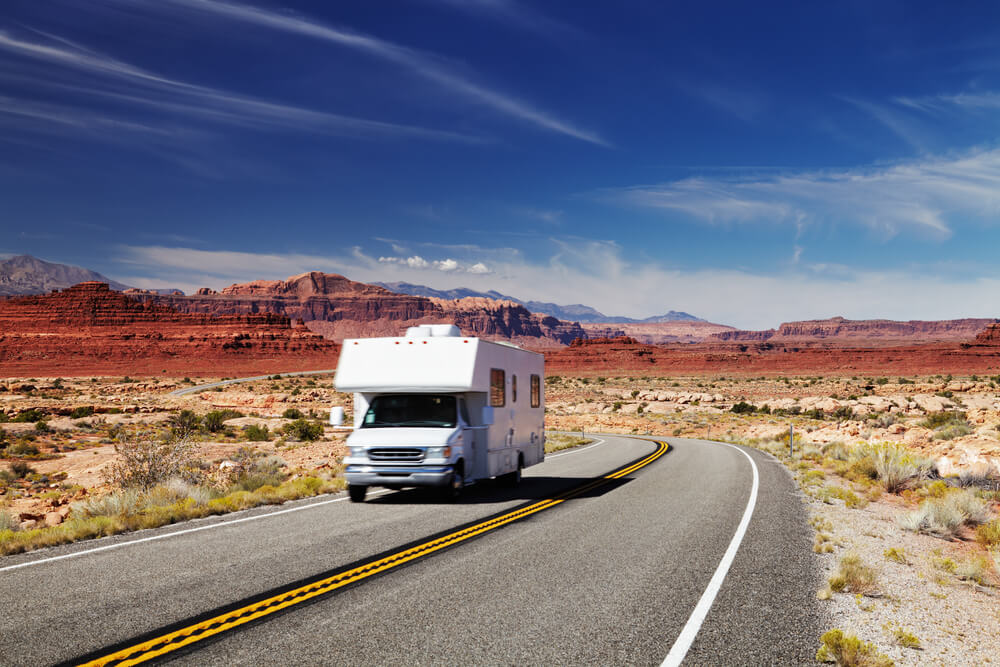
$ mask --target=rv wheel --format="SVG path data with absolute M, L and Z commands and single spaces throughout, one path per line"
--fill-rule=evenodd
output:
M 367 487 L 362 485 L 348 485 L 348 491 L 351 502 L 359 503 L 364 502 L 367 490 Z
M 503 475 L 502 480 L 505 485 L 512 488 L 518 486 L 522 479 L 522 467 L 519 460 L 519 463 L 517 469 L 510 473 Z
M 457 500 L 461 495 L 464 488 L 464 474 L 462 468 L 456 468 L 451 479 L 445 489 L 445 495 L 447 500 Z

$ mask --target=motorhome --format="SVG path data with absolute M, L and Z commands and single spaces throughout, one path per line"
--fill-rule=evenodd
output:
M 370 486 L 397 488 L 425 486 L 440 487 L 448 497 L 457 497 L 465 486 L 494 477 L 513 485 L 520 481 L 522 469 L 544 460 L 544 356 L 507 343 L 489 341 L 462 335 L 454 324 L 411 326 L 404 336 L 344 340 L 335 376 L 336 389 L 354 394 L 354 428 L 347 440 L 346 477 L 351 501 L 362 502 Z M 340 419 L 331 412 L 331 421 Z

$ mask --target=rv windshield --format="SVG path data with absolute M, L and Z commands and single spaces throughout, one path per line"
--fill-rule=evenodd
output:
M 456 426 L 456 401 L 455 396 L 427 394 L 407 394 L 403 395 L 378 395 L 371 401 L 360 428 L 399 427 L 419 427 L 452 428 Z

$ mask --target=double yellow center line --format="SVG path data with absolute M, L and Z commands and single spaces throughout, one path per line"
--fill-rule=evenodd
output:
M 658 447 L 652 454 L 604 476 L 592 480 L 549 499 L 543 500 L 397 552 L 345 570 L 273 596 L 244 606 L 87 661 L 79 664 L 96 666 L 113 665 L 118 666 L 133 665 L 148 661 L 240 626 L 400 566 L 558 505 L 569 499 L 626 476 L 650 464 L 669 450 L 669 444 L 654 440 Z

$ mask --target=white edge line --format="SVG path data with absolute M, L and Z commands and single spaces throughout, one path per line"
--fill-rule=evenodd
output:
M 758 494 L 759 478 L 757 466 L 751 457 L 743 450 L 726 443 L 715 443 L 731 447 L 745 456 L 751 465 L 753 476 L 752 486 L 749 499 L 740 523 L 730 543 L 708 585 L 667 656 L 660 667 L 678 667 L 686 656 L 713 604 L 740 546 L 753 514 Z
M 0 572 L 8 571 L 41 564 L 124 547 L 168 538 L 265 518 L 322 506 L 332 503 L 346 501 L 348 497 L 340 497 L 322 501 L 309 503 L 295 507 L 235 519 L 218 521 L 210 524 L 166 533 L 138 539 L 125 541 L 46 558 L 42 558 L 0 568 Z M 577 453 L 604 443 L 605 439 L 598 439 L 598 441 L 584 447 L 548 456 L 545 459 L 556 458 L 563 455 Z M 369 494 L 374 496 L 390 492 L 389 488 Z
M 597 441 L 583 447 L 574 448 L 567 451 L 549 455 L 546 455 L 545 460 L 556 458 L 569 454 L 578 453 L 605 443 L 606 441 L 603 439 L 598 438 Z

